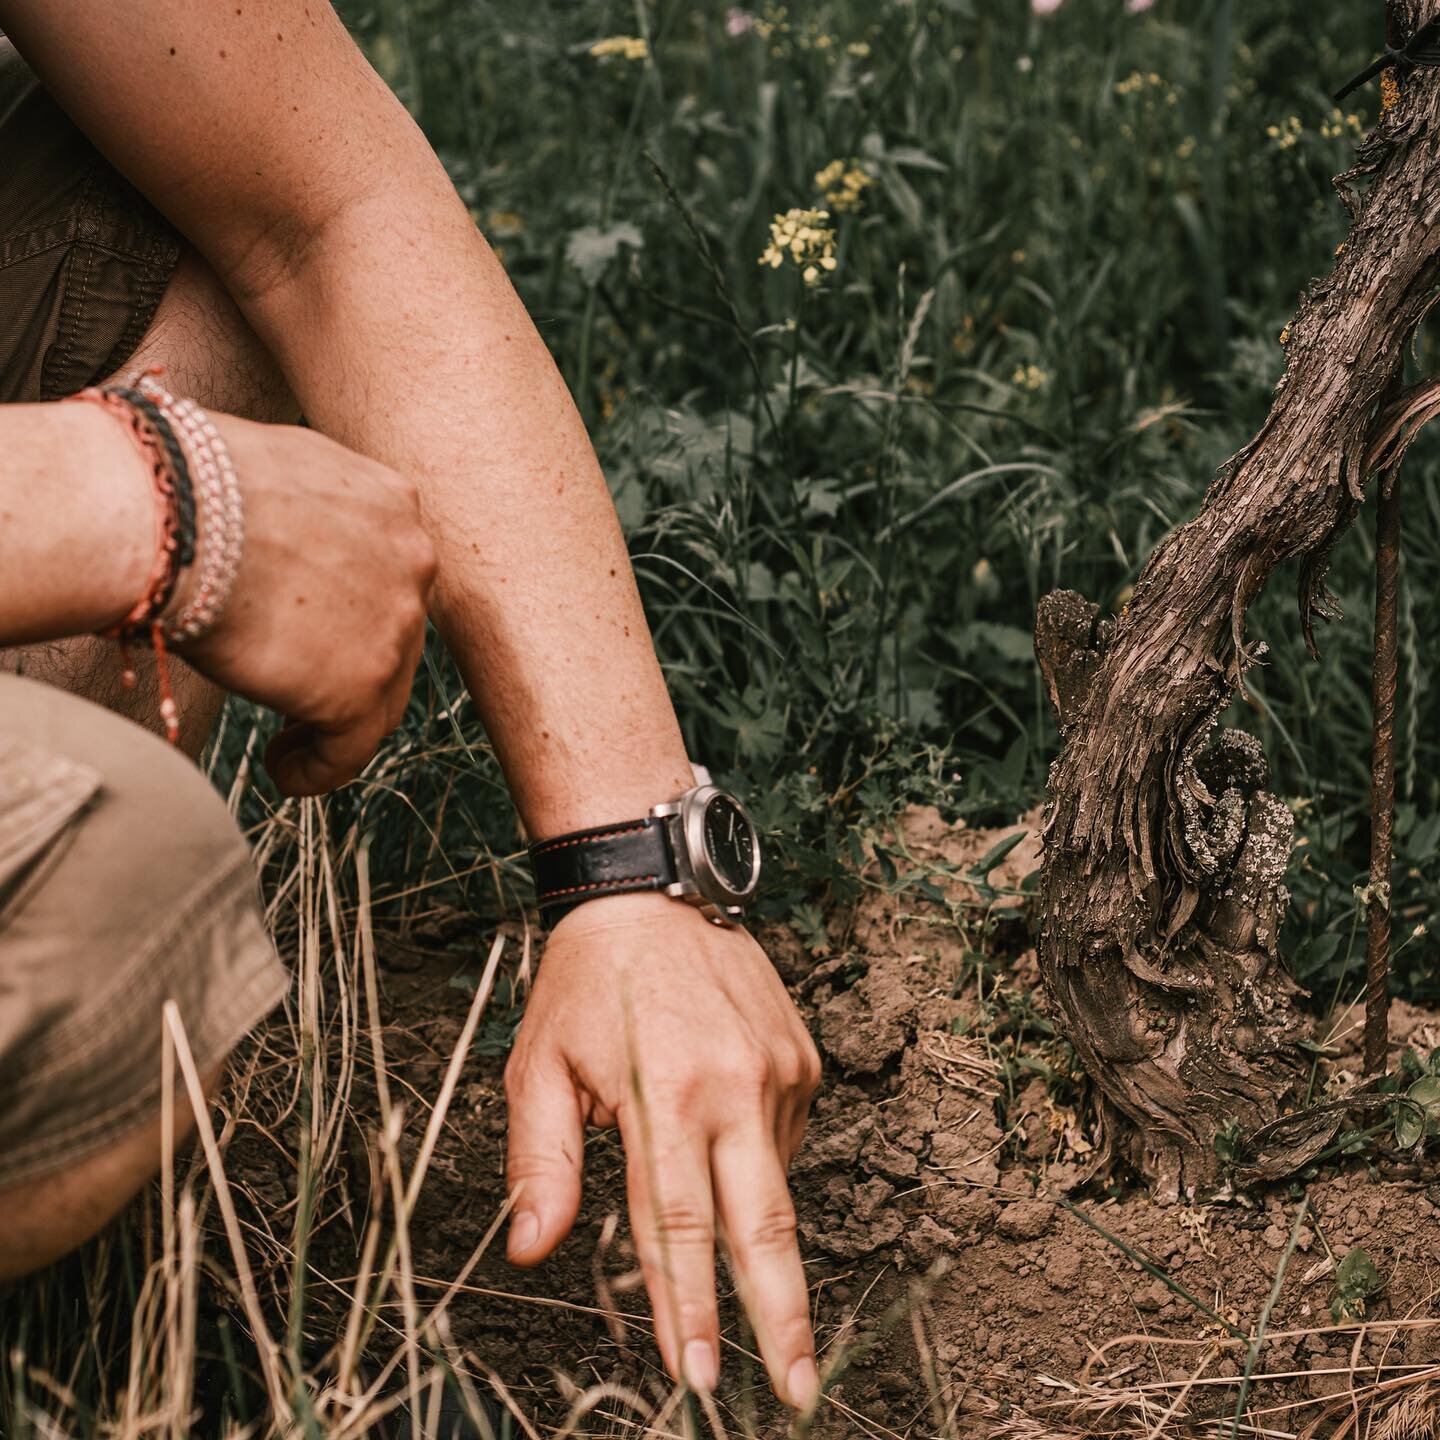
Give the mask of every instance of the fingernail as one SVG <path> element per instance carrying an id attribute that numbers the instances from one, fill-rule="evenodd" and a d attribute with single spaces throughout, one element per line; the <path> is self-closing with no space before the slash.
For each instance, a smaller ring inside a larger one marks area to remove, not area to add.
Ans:
<path id="1" fill-rule="evenodd" d="M 718 1362 L 714 1346 L 707 1341 L 693 1340 L 685 1345 L 682 1360 L 683 1378 L 692 1389 L 707 1393 L 713 1391 L 718 1381 Z"/>
<path id="2" fill-rule="evenodd" d="M 509 1248 L 512 1255 L 527 1253 L 535 1247 L 540 1237 L 540 1224 L 537 1216 L 531 1211 L 521 1211 L 513 1218 L 509 1232 Z"/>
<path id="3" fill-rule="evenodd" d="M 808 1410 L 815 1404 L 819 1393 L 819 1380 L 817 1368 L 813 1358 L 805 1357 L 794 1362 L 788 1373 L 787 1386 L 789 1402 L 797 1410 Z"/>

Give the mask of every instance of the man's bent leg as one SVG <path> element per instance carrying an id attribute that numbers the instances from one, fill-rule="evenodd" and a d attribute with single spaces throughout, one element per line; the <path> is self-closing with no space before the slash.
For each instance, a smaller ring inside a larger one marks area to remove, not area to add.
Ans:
<path id="1" fill-rule="evenodd" d="M 175 749 L 99 706 L 31 680 L 0 675 L 0 1276 L 14 1276 L 48 1262 L 104 1223 L 155 1169 L 159 1159 L 163 1006 L 173 999 L 201 1074 L 215 1075 L 230 1050 L 282 997 L 288 980 L 264 929 L 249 852 L 218 796 Z M 188 1118 L 188 1102 L 180 1098 L 176 1118 Z"/>
<path id="2" fill-rule="evenodd" d="M 0 1191 L 0 1214 L 5 1224 L 0 1233 L 0 1284 L 18 1279 L 54 1262 L 92 1237 L 113 1220 L 157 1170 L 161 1154 L 161 1120 L 158 1115 L 109 1146 L 61 1171 L 53 1171 Z M 174 1132 L 177 1143 L 193 1130 L 193 1113 L 183 1089 L 176 1095 Z M 207 1077 L 206 1092 L 213 1093 L 224 1073 L 221 1065 Z"/>

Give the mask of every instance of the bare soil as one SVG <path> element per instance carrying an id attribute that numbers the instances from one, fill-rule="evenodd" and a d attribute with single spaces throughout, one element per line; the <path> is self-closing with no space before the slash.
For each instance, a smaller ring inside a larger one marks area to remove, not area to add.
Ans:
<path id="1" fill-rule="evenodd" d="M 1033 814 L 1009 831 L 972 831 L 919 808 L 908 813 L 898 834 L 909 864 L 946 892 L 946 906 L 889 893 L 872 863 L 865 899 L 809 952 L 788 930 L 764 937 L 823 1049 L 827 1075 L 793 1179 L 822 1363 L 842 1366 L 815 1434 L 1022 1436 L 1214 1434 L 1194 1421 L 1233 1412 L 1247 1351 L 1224 1327 L 1252 1335 L 1272 1289 L 1304 1191 L 1291 1185 L 1201 1205 L 1163 1205 L 1112 1175 L 1085 1186 L 1104 1145 L 1095 1099 L 1045 1015 L 1023 893 L 1039 859 Z M 1440 1175 L 1420 1172 L 1386 1179 L 1354 1162 L 1339 1170 L 1333 1160 L 1308 1187 L 1310 1203 L 1254 1365 L 1253 1410 L 1273 1409 L 1273 1434 L 1347 1434 L 1349 1397 L 1325 1420 L 1322 1402 L 1382 1383 L 1381 1402 L 1428 1405 L 1425 1367 L 1439 1365 Z M 623 1155 L 614 1135 L 592 1136 L 581 1222 L 551 1263 L 528 1275 L 510 1269 L 495 1243 L 451 1308 L 456 1343 L 501 1379 L 522 1408 L 541 1422 L 561 1419 L 580 1388 L 614 1381 L 655 1397 L 663 1386 L 624 1225 Z M 468 1060 L 411 1232 L 423 1299 L 435 1297 L 467 1260 L 504 1201 L 503 1034 Z M 474 954 L 431 945 L 384 970 L 393 1085 L 432 1097 L 458 1035 Z M 726 1304 L 725 1423 L 781 1435 L 786 1421 L 769 1398 L 732 1296 Z M 1387 1281 L 1361 1329 L 1332 1322 L 1336 1262 L 1360 1245 Z M 1337 1051 L 1317 1067 L 1316 1091 L 1352 1084 L 1358 1064 L 1358 1015 L 1350 1012 L 1318 1027 Z M 336 1220 L 319 1237 L 316 1262 L 340 1277 L 354 1273 L 356 1244 L 349 1225 Z M 1440 1017 L 1397 1005 L 1394 1044 L 1425 1052 L 1440 1041 Z M 586 1423 L 590 1434 L 624 1427 L 626 1405 L 605 1401 Z M 970 872 L 1010 834 L 1024 837 L 981 885 Z M 363 1213 L 363 1163 L 356 1159 L 350 1215 Z M 1122 1243 L 1171 1278 L 1169 1286 L 1122 1251 Z M 1110 1238 L 1064 1207 L 1065 1196 Z"/>

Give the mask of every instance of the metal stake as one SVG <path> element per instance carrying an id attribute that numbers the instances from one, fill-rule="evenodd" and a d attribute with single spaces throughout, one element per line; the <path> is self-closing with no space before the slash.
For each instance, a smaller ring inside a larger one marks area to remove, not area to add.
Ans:
<path id="1" fill-rule="evenodd" d="M 1391 884 L 1395 798 L 1394 738 L 1398 661 L 1398 568 L 1401 502 L 1399 470 L 1379 480 L 1379 500 L 1376 525 L 1376 595 L 1372 711 L 1373 722 L 1370 871 L 1367 892 L 1368 925 L 1366 975 L 1365 1070 L 1369 1077 L 1383 1076 L 1387 1066 L 1389 1034 L 1389 965 L 1391 930 Z"/>

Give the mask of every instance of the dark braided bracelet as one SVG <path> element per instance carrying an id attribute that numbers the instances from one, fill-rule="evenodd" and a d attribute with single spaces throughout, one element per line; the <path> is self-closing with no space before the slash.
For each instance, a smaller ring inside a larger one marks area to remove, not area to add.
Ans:
<path id="1" fill-rule="evenodd" d="M 169 420 L 159 406 L 141 391 L 129 386 L 106 386 L 106 392 L 114 394 L 144 415 L 163 445 L 169 465 L 174 488 L 178 526 L 176 562 L 177 570 L 190 566 L 194 562 L 197 533 L 194 490 L 186 454 Z"/>

